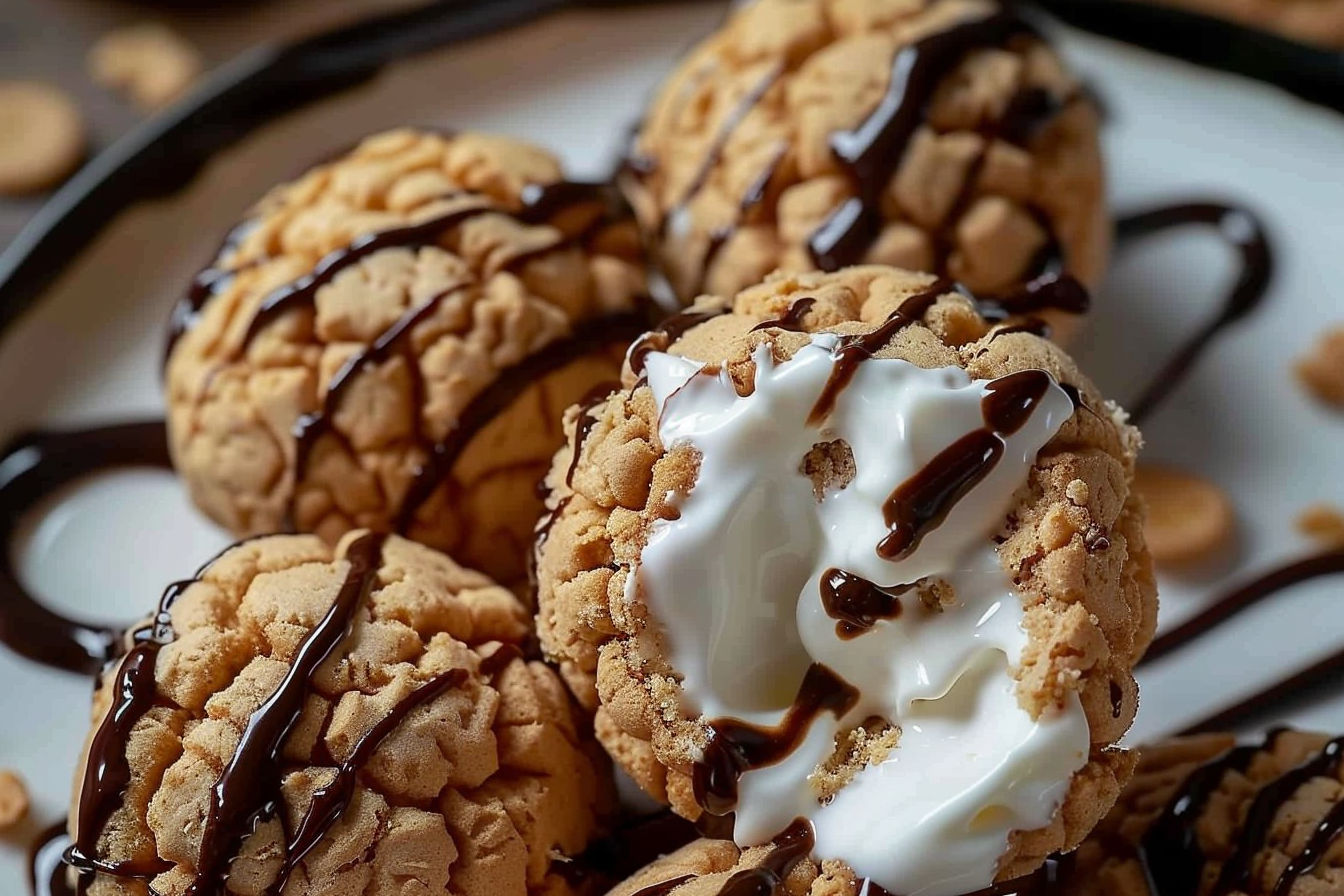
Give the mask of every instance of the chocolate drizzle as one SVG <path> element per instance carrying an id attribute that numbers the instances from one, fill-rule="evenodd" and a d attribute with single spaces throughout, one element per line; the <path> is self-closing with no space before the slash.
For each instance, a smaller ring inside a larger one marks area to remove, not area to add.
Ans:
<path id="1" fill-rule="evenodd" d="M 572 486 L 573 479 L 579 463 L 583 446 L 599 418 L 591 412 L 618 389 L 620 384 L 615 382 L 602 382 L 593 387 L 579 402 L 575 426 L 575 432 L 571 450 L 571 458 L 567 468 L 564 480 L 566 486 Z"/>
<path id="2" fill-rule="evenodd" d="M 708 320 L 730 313 L 732 309 L 726 303 L 718 306 L 706 308 L 690 308 L 669 316 L 658 327 L 643 334 L 631 345 L 627 354 L 627 361 L 633 373 L 637 376 L 643 376 L 648 355 L 652 353 L 665 351 L 689 330 Z"/>
<path id="3" fill-rule="evenodd" d="M 941 80 L 974 48 L 1001 44 L 1016 35 L 1033 33 L 1029 25 L 1011 12 L 1001 9 L 985 17 L 957 23 L 900 48 L 895 55 L 886 93 L 870 115 L 852 130 L 833 133 L 830 138 L 831 151 L 857 185 L 857 195 L 841 204 L 808 240 L 808 248 L 818 269 L 832 271 L 859 262 L 881 229 L 880 197 L 903 158 L 907 145 L 926 114 L 927 106 Z"/>
<path id="4" fill-rule="evenodd" d="M 1247 609 L 1291 586 L 1320 577 L 1344 572 L 1344 549 L 1312 556 L 1270 571 L 1216 599 L 1207 608 L 1153 641 L 1142 662 L 1150 662 L 1171 652 Z"/>
<path id="5" fill-rule="evenodd" d="M 1209 800 L 1219 787 L 1225 775 L 1230 772 L 1244 772 L 1261 749 L 1271 748 L 1279 732 L 1275 731 L 1268 736 L 1263 746 L 1249 745 L 1234 747 L 1216 759 L 1200 767 L 1190 774 L 1170 798 L 1162 813 L 1145 834 L 1139 848 L 1138 855 L 1144 867 L 1154 896 L 1188 896 L 1198 891 L 1205 859 L 1198 843 L 1196 825 Z"/>
<path id="6" fill-rule="evenodd" d="M 31 433 L 14 439 L 0 457 L 0 544 L 7 548 L 0 551 L 0 640 L 16 653 L 45 664 L 75 672 L 94 674 L 116 654 L 121 629 L 66 617 L 47 608 L 27 590 L 19 578 L 8 548 L 24 515 L 62 487 L 87 474 L 109 468 L 129 466 L 170 467 L 165 427 L 161 421 L 144 421 L 78 430 Z"/>
<path id="7" fill-rule="evenodd" d="M 777 318 L 764 320 L 751 328 L 752 332 L 770 329 L 777 329 L 794 332 L 803 332 L 803 321 L 806 315 L 816 303 L 816 299 L 812 297 L 803 297 L 793 301 L 783 314 Z"/>
<path id="8" fill-rule="evenodd" d="M 784 831 L 773 839 L 768 853 L 757 867 L 741 870 L 729 877 L 719 892 L 719 896 L 771 896 L 778 891 L 794 867 L 809 855 L 815 843 L 815 836 L 810 822 L 800 818 L 791 823 Z"/>
<path id="9" fill-rule="evenodd" d="M 824 573 L 820 581 L 821 602 L 828 616 L 837 620 L 835 628 L 837 636 L 844 640 L 852 639 L 872 629 L 880 619 L 895 619 L 903 612 L 899 596 L 909 591 L 914 585 L 900 585 L 892 587 L 881 587 L 870 581 L 844 570 L 832 568 Z"/>
<path id="10" fill-rule="evenodd" d="M 809 414 L 808 423 L 814 426 L 820 425 L 831 412 L 838 397 L 852 379 L 861 363 L 871 358 L 891 341 L 899 331 L 918 322 L 937 300 L 954 286 L 951 282 L 940 277 L 922 291 L 907 298 L 891 313 L 883 323 L 868 333 L 848 338 L 835 350 L 835 364 L 822 391 Z"/>
<path id="11" fill-rule="evenodd" d="M 981 405 L 985 426 L 964 436 L 939 453 L 918 472 L 895 489 L 884 503 L 883 512 L 889 531 L 877 545 L 877 554 L 887 560 L 898 561 L 909 557 L 917 548 L 924 535 L 941 524 L 955 504 L 989 474 L 1001 458 L 1006 447 L 1005 439 L 1023 427 L 1049 389 L 1053 379 L 1043 370 L 1025 370 L 989 382 Z"/>
<path id="12" fill-rule="evenodd" d="M 268 889 L 271 894 L 280 894 L 297 866 L 322 840 L 344 813 L 354 795 L 359 770 L 369 762 L 384 741 L 414 710 L 428 705 L 441 696 L 462 686 L 469 677 L 468 670 L 458 668 L 441 673 L 417 688 L 395 705 L 389 713 L 355 743 L 348 758 L 337 766 L 332 780 L 316 789 L 310 803 L 298 825 L 287 841 L 285 859 L 276 882 Z M 496 661 L 490 667 L 507 665 L 515 655 L 502 648 L 488 659 Z M 483 674 L 489 676 L 483 661 Z"/>
<path id="13" fill-rule="evenodd" d="M 769 727 L 756 726 L 732 718 L 722 718 L 710 722 L 711 736 L 705 748 L 702 760 L 695 764 L 692 777 L 696 799 L 705 811 L 714 815 L 725 815 L 735 808 L 738 796 L 738 781 L 746 772 L 777 763 L 794 751 L 803 740 L 813 720 L 823 712 L 830 712 L 841 719 L 859 700 L 859 692 L 824 665 L 813 662 L 805 674 L 796 697 L 777 726 Z"/>
<path id="14" fill-rule="evenodd" d="M 1217 314 L 1184 342 L 1129 406 L 1131 420 L 1137 423 L 1147 418 L 1171 393 L 1217 336 L 1225 329 L 1246 317 L 1262 303 L 1273 275 L 1274 259 L 1266 230 L 1258 218 L 1247 209 L 1214 202 L 1188 202 L 1153 209 L 1121 217 L 1116 224 L 1117 241 L 1121 246 L 1154 234 L 1191 225 L 1211 226 L 1220 238 L 1239 254 L 1241 267 Z"/>
<path id="15" fill-rule="evenodd" d="M 63 861 L 63 854 L 70 845 L 66 822 L 62 821 L 42 831 L 30 846 L 28 856 L 29 886 L 32 896 L 80 896 L 79 889 L 71 885 L 68 876 L 69 870 Z"/>

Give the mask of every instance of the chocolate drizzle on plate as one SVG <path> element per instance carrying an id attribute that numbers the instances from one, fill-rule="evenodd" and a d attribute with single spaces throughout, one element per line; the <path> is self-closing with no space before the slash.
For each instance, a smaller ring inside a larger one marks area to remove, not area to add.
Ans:
<path id="1" fill-rule="evenodd" d="M 45 607 L 21 582 L 9 547 L 25 514 L 54 492 L 85 475 L 109 468 L 139 466 L 170 468 L 165 427 L 161 421 L 143 421 L 78 430 L 39 432 L 17 437 L 0 456 L 0 547 L 0 636 L 0 641 L 20 655 L 51 666 L 80 673 L 95 673 L 115 654 L 119 643 L 120 628 L 70 618 Z"/>
<path id="2" fill-rule="evenodd" d="M 1155 208 L 1124 216 L 1116 221 L 1116 238 L 1121 247 L 1152 235 L 1193 225 L 1209 227 L 1239 255 L 1240 269 L 1233 284 L 1224 297 L 1218 312 L 1183 343 L 1129 406 L 1131 420 L 1137 423 L 1147 418 L 1171 393 L 1190 371 L 1217 336 L 1230 326 L 1243 319 L 1262 304 L 1274 270 L 1274 256 L 1265 227 L 1253 213 L 1245 208 L 1210 201 L 1194 201 Z"/>
<path id="3" fill-rule="evenodd" d="M 794 700 L 779 723 L 772 727 L 757 726 L 726 717 L 709 722 L 711 735 L 701 760 L 695 764 L 692 777 L 696 799 L 705 811 L 714 815 L 726 815 L 735 808 L 738 798 L 738 781 L 748 771 L 777 763 L 794 751 L 802 741 L 814 719 L 824 712 L 830 712 L 839 718 L 849 712 L 859 700 L 859 692 L 824 665 L 814 662 L 807 670 Z"/>
<path id="4" fill-rule="evenodd" d="M 32 896 L 80 896 L 79 889 L 68 881 L 69 868 L 64 864 L 63 855 L 71 842 L 67 830 L 67 823 L 62 821 L 42 831 L 30 846 L 28 856 L 29 886 Z"/>

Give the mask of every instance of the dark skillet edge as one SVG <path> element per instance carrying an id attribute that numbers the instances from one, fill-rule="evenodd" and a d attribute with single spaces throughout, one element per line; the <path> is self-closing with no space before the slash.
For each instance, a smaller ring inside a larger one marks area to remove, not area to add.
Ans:
<path id="1" fill-rule="evenodd" d="M 1163 4 L 1161 0 L 1030 0 L 1061 21 L 1076 28 L 1213 69 L 1256 79 L 1276 86 L 1310 102 L 1344 113 L 1344 52 L 1304 44 L 1276 34 Z"/>
<path id="2" fill-rule="evenodd" d="M 258 47 L 237 57 L 216 70 L 199 89 L 161 115 L 149 119 L 99 153 L 58 190 L 0 254 L 0 332 L 13 323 L 114 217 L 138 201 L 166 196 L 184 188 L 213 156 L 280 114 L 367 82 L 394 59 L 499 31 L 569 5 L 566 0 L 439 0 L 428 5 L 371 18 L 279 47 Z"/>
<path id="3" fill-rule="evenodd" d="M 217 70 L 200 89 L 164 114 L 147 121 L 101 152 L 54 194 L 0 255 L 0 333 L 9 326 L 115 216 L 139 200 L 165 196 L 183 188 L 215 154 L 284 112 L 364 83 L 394 59 L 496 32 L 565 7 L 654 5 L 668 0 L 438 0 L 430 5 L 374 17 L 280 47 L 261 47 L 241 55 Z M 1310 47 L 1264 32 L 1143 0 L 1034 0 L 1035 4 L 1069 25 L 1210 67 L 1263 80 L 1320 105 L 1344 111 L 1344 54 Z"/>

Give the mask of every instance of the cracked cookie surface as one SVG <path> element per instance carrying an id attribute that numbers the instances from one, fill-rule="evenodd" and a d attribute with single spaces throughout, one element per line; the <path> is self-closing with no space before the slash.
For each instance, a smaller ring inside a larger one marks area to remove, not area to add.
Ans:
<path id="1" fill-rule="evenodd" d="M 996 4 L 964 0 L 757 0 L 734 12 L 724 26 L 690 53 L 657 94 L 638 133 L 623 182 L 652 248 L 651 256 L 684 302 L 703 291 L 729 296 L 778 268 L 801 271 L 870 262 L 945 273 L 982 294 L 1009 292 L 1035 274 L 1043 259 L 1057 254 L 1082 281 L 1094 286 L 1104 271 L 1110 240 L 1095 109 L 1054 51 L 1031 32 L 1017 27 Z M 929 64 L 893 86 L 893 69 L 909 73 L 919 57 Z M 923 46 L 922 57 L 901 55 Z"/>
<path id="2" fill-rule="evenodd" d="M 1245 896 L 1320 896 L 1344 891 L 1344 770 L 1338 757 L 1344 753 L 1344 740 L 1323 734 L 1287 730 L 1272 732 L 1261 740 L 1240 744 L 1232 734 L 1209 734 L 1178 738 L 1144 748 L 1135 775 L 1110 814 L 1079 850 L 1066 880 L 1069 893 L 1079 896 L 1150 896 L 1144 863 L 1168 889 L 1177 884 L 1193 896 L 1217 892 Z M 1173 819 L 1173 805 L 1184 798 L 1187 823 Z"/>
<path id="3" fill-rule="evenodd" d="M 644 286 L 636 230 L 603 192 L 567 186 L 554 156 L 512 139 L 473 134 L 450 136 L 405 130 L 380 134 L 269 193 L 230 238 L 174 315 L 174 342 L 165 370 L 171 454 L 197 505 L 239 536 L 293 529 L 333 540 L 355 527 L 400 531 L 512 586 L 523 580 L 527 538 L 540 507 L 533 490 L 559 440 L 558 413 L 597 383 L 615 379 L 622 345 L 639 327 L 633 313 Z"/>
<path id="4" fill-rule="evenodd" d="M 377 546 L 368 533 L 351 533 L 334 549 L 315 536 L 269 536 L 235 546 L 210 564 L 170 604 L 171 634 L 150 656 L 149 676 L 127 689 L 129 658 L 108 671 L 94 699 L 94 731 L 85 750 L 102 770 L 125 765 L 125 786 L 101 804 L 87 768 L 80 770 L 71 814 L 76 846 L 105 868 L 118 866 L 138 876 L 98 874 L 88 893 L 180 896 L 197 882 L 205 893 L 272 894 L 284 875 L 283 895 L 345 893 L 385 896 L 415 893 L 526 894 L 571 892 L 559 868 L 587 845 L 612 807 L 609 771 L 581 713 L 551 669 L 523 655 L 531 634 L 527 612 L 512 592 L 430 549 L 393 535 Z M 324 661 L 312 666 L 308 658 L 330 617 L 346 611 L 350 629 Z M 108 711 L 139 687 L 142 703 L 120 724 Z M 279 816 L 263 808 L 276 799 Z M 351 601 L 350 582 L 363 585 Z"/>
<path id="5" fill-rule="evenodd" d="M 994 535 L 999 563 L 1021 600 L 1026 646 L 1012 663 L 1019 706 L 1038 718 L 1077 698 L 1086 719 L 1091 755 L 1069 782 L 1067 799 L 1048 827 L 1015 833 L 999 867 L 999 879 L 1011 878 L 1037 867 L 1051 851 L 1076 845 L 1110 806 L 1131 769 L 1131 757 L 1111 747 L 1131 723 L 1138 699 L 1131 669 L 1151 638 L 1156 618 L 1156 591 L 1142 533 L 1142 513 L 1130 491 L 1139 437 L 1060 349 L 1036 336 L 988 324 L 962 294 L 934 285 L 934 277 L 873 265 L 830 274 L 778 275 L 730 300 L 703 299 L 690 312 L 705 319 L 679 337 L 664 337 L 656 348 L 723 368 L 743 395 L 751 390 L 755 352 L 768 342 L 775 357 L 788 359 L 821 330 L 852 336 L 871 332 L 911 297 L 926 291 L 940 294 L 920 318 L 899 330 L 874 357 L 902 359 L 922 368 L 960 368 L 979 380 L 1039 369 L 1077 390 L 1080 405 L 1039 453 Z M 574 409 L 565 417 L 568 438 L 548 476 L 550 517 L 541 528 L 537 550 L 541 641 L 583 703 L 596 710 L 598 737 L 617 761 L 651 794 L 692 819 L 703 812 L 692 778 L 711 736 L 708 719 L 687 707 L 678 670 L 670 664 L 664 628 L 629 582 L 657 521 L 676 518 L 678 497 L 695 493 L 697 461 L 660 443 L 657 403 L 649 386 L 627 366 L 623 389 L 601 402 Z M 855 729 L 841 745 L 837 766 L 818 776 L 842 788 L 856 767 L 883 760 L 894 744 L 878 730 Z M 852 458 L 822 451 L 801 469 L 822 490 L 851 475 Z M 957 598 L 935 582 L 919 596 L 927 607 Z"/>

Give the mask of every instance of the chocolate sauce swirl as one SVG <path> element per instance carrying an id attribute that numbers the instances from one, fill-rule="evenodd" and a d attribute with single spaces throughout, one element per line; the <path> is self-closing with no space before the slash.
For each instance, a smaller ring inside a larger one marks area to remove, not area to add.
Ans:
<path id="1" fill-rule="evenodd" d="M 823 712 L 830 712 L 840 719 L 855 706 L 860 696 L 857 690 L 824 665 L 814 662 L 806 672 L 795 699 L 779 723 L 772 727 L 757 726 L 728 717 L 709 722 L 711 736 L 701 760 L 695 764 L 692 777 L 696 799 L 705 811 L 714 815 L 727 815 L 737 804 L 739 778 L 748 771 L 777 763 L 794 751 L 803 740 L 813 720 Z"/>
<path id="2" fill-rule="evenodd" d="M 171 467 L 165 427 L 161 421 L 143 421 L 78 430 L 39 432 L 17 437 L 0 456 L 0 545 L 10 545 L 25 514 L 62 487 L 87 474 L 110 468 L 133 466 Z M 97 672 L 117 651 L 121 628 L 77 620 L 52 611 L 31 594 L 18 577 L 11 551 L 0 549 L 0 641 L 20 655 L 54 667 L 87 674 Z"/>
<path id="3" fill-rule="evenodd" d="M 1193 201 L 1150 209 L 1118 218 L 1116 225 L 1117 243 L 1122 247 L 1155 234 L 1193 225 L 1213 228 L 1214 232 L 1238 254 L 1242 267 L 1214 317 L 1186 339 L 1129 406 L 1131 421 L 1141 423 L 1166 399 L 1190 371 L 1215 339 L 1226 329 L 1249 315 L 1263 303 L 1274 272 L 1274 256 L 1266 229 L 1257 216 L 1245 208 L 1210 201 Z"/>

